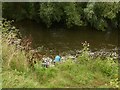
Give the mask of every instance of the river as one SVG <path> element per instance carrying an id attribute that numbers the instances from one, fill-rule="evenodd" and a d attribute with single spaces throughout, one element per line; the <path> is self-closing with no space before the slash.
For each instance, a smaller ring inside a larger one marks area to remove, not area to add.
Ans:
<path id="1" fill-rule="evenodd" d="M 29 36 L 31 35 L 32 39 L 32 47 L 35 48 L 41 47 L 45 49 L 42 50 L 42 52 L 52 54 L 63 53 L 63 52 L 68 53 L 74 51 L 83 49 L 82 48 L 82 44 L 85 40 L 86 41 L 90 44 L 90 50 L 95 51 L 103 49 L 110 50 L 116 48 L 118 45 L 118 32 L 117 30 L 113 30 L 108 32 L 109 31 L 102 31 L 96 30 L 92 28 L 88 27 L 75 27 L 70 29 L 64 28 L 61 26 L 55 26 L 49 29 L 45 28 L 43 25 L 30 21 L 26 21 L 20 22 L 15 23 L 14 25 L 18 28 L 19 28 L 20 32 L 22 36 L 22 37 Z"/>

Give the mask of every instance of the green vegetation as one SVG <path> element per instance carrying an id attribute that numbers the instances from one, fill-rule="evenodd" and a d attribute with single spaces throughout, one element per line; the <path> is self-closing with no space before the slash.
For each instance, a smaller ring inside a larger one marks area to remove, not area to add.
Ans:
<path id="1" fill-rule="evenodd" d="M 12 3 L 3 3 L 3 16 L 4 18 L 13 19 L 17 21 L 23 20 L 26 19 L 34 20 L 37 22 L 41 22 L 45 23 L 47 27 L 50 27 L 51 25 L 55 25 L 55 23 L 62 23 L 68 27 L 69 28 L 73 26 L 91 26 L 97 29 L 98 30 L 103 30 L 103 31 L 112 29 L 116 29 L 119 27 L 120 11 L 120 2 L 100 2 L 102 3 L 94 2 L 81 2 L 77 3 L 73 2 L 67 3 L 60 3 L 46 2 L 26 3 L 17 2 L 19 3 L 14 3 L 10 2 Z"/>
<path id="2" fill-rule="evenodd" d="M 42 67 L 41 66 L 41 61 L 37 60 L 37 63 L 32 65 L 34 66 L 32 67 L 28 64 L 30 64 L 29 60 L 27 56 L 31 56 L 30 53 L 27 53 L 29 55 L 26 55 L 26 50 L 22 50 L 16 47 L 16 44 L 13 44 L 8 41 L 12 38 L 14 38 L 14 41 L 19 39 L 18 38 L 16 32 L 17 32 L 16 28 L 10 25 L 10 22 L 7 22 L 5 21 L 2 26 L 3 31 L 2 40 L 3 51 L 2 60 L 3 58 L 2 67 L 2 87 L 5 88 L 40 88 L 45 87 L 49 88 L 68 87 L 80 87 L 88 88 L 92 87 L 99 88 L 116 88 L 120 87 L 118 85 L 118 61 L 113 59 L 113 57 L 108 57 L 110 56 L 105 57 L 104 59 L 99 56 L 98 57 L 94 59 L 90 56 L 89 55 L 89 46 L 87 42 L 86 41 L 83 45 L 83 49 L 82 54 L 80 54 L 76 61 L 69 59 L 64 62 L 58 63 L 53 67 L 46 68 Z"/>

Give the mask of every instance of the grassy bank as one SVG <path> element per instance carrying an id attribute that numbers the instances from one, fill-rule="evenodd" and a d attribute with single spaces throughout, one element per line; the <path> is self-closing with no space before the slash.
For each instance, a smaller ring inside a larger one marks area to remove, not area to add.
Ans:
<path id="1" fill-rule="evenodd" d="M 17 48 L 15 44 L 10 44 L 9 41 L 10 38 L 13 37 L 15 38 L 15 32 L 12 31 L 11 33 L 9 32 L 7 27 L 2 28 L 7 30 L 4 33 L 3 31 L 2 46 L 3 46 L 2 53 L 3 51 L 2 58 L 3 59 L 2 66 L 2 87 L 5 88 L 46 88 L 44 87 L 51 88 L 55 88 L 70 87 L 89 88 L 118 88 L 118 64 L 117 60 L 114 60 L 113 57 L 108 57 L 102 58 L 98 56 L 98 57 L 94 59 L 89 56 L 89 49 L 87 45 L 88 44 L 83 44 L 83 51 L 75 61 L 71 59 L 69 59 L 64 62 L 58 63 L 53 67 L 46 68 L 42 67 L 41 66 L 41 61 L 39 60 L 35 60 L 38 61 L 36 64 L 31 64 L 33 65 L 31 68 L 29 60 L 27 56 L 31 57 L 31 53 L 28 52 L 26 56 L 26 50 L 22 50 L 18 48 Z M 15 41 L 17 39 L 16 37 Z"/>

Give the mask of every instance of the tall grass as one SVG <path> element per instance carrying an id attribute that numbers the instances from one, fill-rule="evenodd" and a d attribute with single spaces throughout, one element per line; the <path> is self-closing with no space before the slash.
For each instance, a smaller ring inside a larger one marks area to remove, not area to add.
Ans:
<path id="1" fill-rule="evenodd" d="M 30 64 L 27 58 L 24 50 L 16 49 L 16 45 L 7 43 L 9 42 L 8 36 L 15 33 L 10 33 L 6 30 L 9 28 L 6 27 L 3 28 L 8 32 L 4 32 L 3 34 L 2 43 L 3 48 L 2 49 L 3 52 L 2 57 L 3 61 L 2 68 L 3 68 L 2 75 L 2 87 L 5 88 L 45 88 L 43 87 L 52 88 L 71 87 L 90 88 L 118 88 L 118 63 L 116 59 L 116 62 L 115 62 L 112 57 L 107 57 L 103 59 L 100 57 L 99 56 L 95 59 L 91 58 L 89 55 L 89 46 L 87 42 L 84 43 L 83 48 L 82 54 L 80 54 L 76 61 L 69 59 L 64 62 L 58 63 L 53 67 L 46 68 L 41 66 L 41 61 L 40 61 L 35 64 L 34 65 L 32 69 L 29 64 Z"/>

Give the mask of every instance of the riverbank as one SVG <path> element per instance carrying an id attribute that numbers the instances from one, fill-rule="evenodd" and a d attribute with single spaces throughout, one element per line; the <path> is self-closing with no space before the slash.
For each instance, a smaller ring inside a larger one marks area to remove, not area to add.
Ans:
<path id="1" fill-rule="evenodd" d="M 3 49 L 3 70 L 2 72 L 3 82 L 2 84 L 3 88 L 47 88 L 58 88 L 67 87 L 72 88 L 70 87 L 89 88 L 118 88 L 118 67 L 117 62 L 115 63 L 112 58 L 103 59 L 99 58 L 92 60 L 84 55 L 79 57 L 76 62 L 72 62 L 74 61 L 71 59 L 64 61 L 66 62 L 60 63 L 58 64 L 54 67 L 45 68 L 41 66 L 41 62 L 35 64 L 33 68 L 29 67 L 27 60 L 27 59 L 24 54 L 24 52 L 19 52 L 14 56 L 12 57 L 10 52 L 11 52 L 11 47 L 7 47 L 6 50 L 7 51 L 6 53 Z M 8 51 L 9 49 L 10 51 Z M 5 57 L 6 56 L 8 57 Z"/>
<path id="2" fill-rule="evenodd" d="M 37 51 L 35 50 L 31 50 L 30 46 L 29 48 L 30 42 L 28 42 L 20 44 L 20 41 L 23 39 L 18 38 L 15 27 L 7 25 L 3 27 L 2 44 L 2 46 L 4 46 L 2 50 L 3 52 L 2 56 L 3 60 L 2 65 L 2 87 L 5 88 L 65 88 L 63 87 L 69 88 L 73 87 L 84 88 L 118 88 L 118 61 L 117 63 L 118 58 L 113 58 L 113 56 L 106 55 L 103 59 L 99 54 L 96 58 L 92 58 L 89 54 L 89 45 L 87 42 L 83 43 L 83 48 L 79 54 L 75 59 L 66 56 L 66 60 L 64 60 L 64 57 L 62 61 L 66 61 L 65 62 L 58 63 L 53 67 L 45 68 L 41 66 L 42 61 L 41 63 L 42 56 L 41 58 L 40 53 L 36 55 Z"/>

